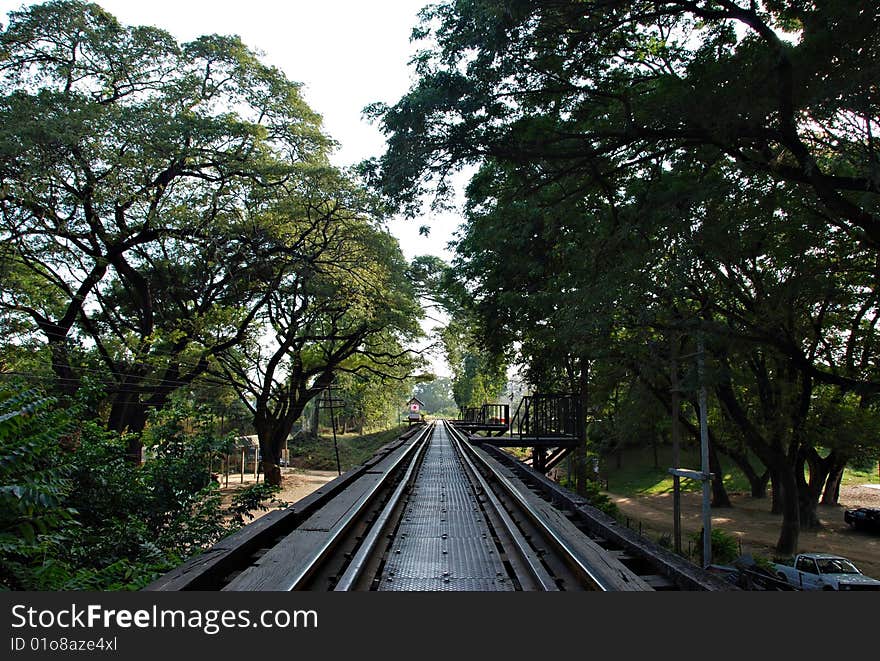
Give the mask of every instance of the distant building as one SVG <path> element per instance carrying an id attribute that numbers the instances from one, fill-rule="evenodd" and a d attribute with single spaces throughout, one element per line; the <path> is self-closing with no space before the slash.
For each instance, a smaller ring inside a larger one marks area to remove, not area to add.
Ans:
<path id="1" fill-rule="evenodd" d="M 406 403 L 409 411 L 408 416 L 408 421 L 411 423 L 416 422 L 420 422 L 422 418 L 421 411 L 425 404 L 418 399 L 419 398 L 413 397 Z"/>

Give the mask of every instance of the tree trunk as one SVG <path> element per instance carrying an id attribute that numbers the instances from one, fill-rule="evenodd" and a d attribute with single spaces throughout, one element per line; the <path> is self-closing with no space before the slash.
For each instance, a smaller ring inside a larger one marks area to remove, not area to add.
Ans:
<path id="1" fill-rule="evenodd" d="M 818 502 L 820 493 L 822 495 L 821 502 L 827 505 L 838 505 L 840 484 L 845 467 L 848 462 L 848 456 L 834 449 L 823 459 L 812 447 L 804 451 L 809 461 L 811 473 L 810 486 Z"/>
<path id="2" fill-rule="evenodd" d="M 801 528 L 809 530 L 817 530 L 823 527 L 818 517 L 817 507 L 818 501 L 809 490 L 799 489 L 798 500 L 800 515 Z"/>
<path id="3" fill-rule="evenodd" d="M 794 472 L 790 469 L 774 470 L 774 500 L 776 500 L 775 494 L 776 490 L 775 485 L 779 482 L 780 502 L 783 518 L 780 535 L 776 547 L 776 551 L 783 555 L 792 555 L 796 553 L 798 548 L 800 525 L 800 510 L 797 495 L 798 491 Z"/>
<path id="4" fill-rule="evenodd" d="M 292 422 L 288 424 L 285 420 L 276 420 L 263 409 L 262 414 L 255 415 L 254 424 L 258 437 L 261 456 L 261 464 L 266 484 L 274 486 L 281 486 L 282 480 L 280 465 L 281 456 L 285 441 L 292 426 Z"/>
<path id="5" fill-rule="evenodd" d="M 731 508 L 732 506 L 727 492 L 723 482 L 724 473 L 717 452 L 712 444 L 709 448 L 710 472 L 715 475 L 711 482 L 712 492 L 712 498 L 711 507 L 716 508 Z"/>
<path id="6" fill-rule="evenodd" d="M 261 461 L 262 470 L 264 474 L 265 483 L 272 486 L 281 486 L 282 480 L 280 461 L 284 443 L 288 433 L 276 428 L 266 428 L 265 438 L 258 428 L 258 435 L 262 460 Z"/>
<path id="7" fill-rule="evenodd" d="M 281 486 L 283 480 L 280 466 L 276 461 L 264 459 L 261 462 L 262 470 L 264 474 L 264 480 L 266 484 L 273 486 Z"/>
<path id="8" fill-rule="evenodd" d="M 319 387 L 314 387 L 306 391 L 301 392 L 298 399 L 291 401 L 283 413 L 272 413 L 267 400 L 258 401 L 254 415 L 254 426 L 259 440 L 262 457 L 262 464 L 266 483 L 275 486 L 280 486 L 282 481 L 280 466 L 280 461 L 285 444 L 294 424 L 302 415 L 307 403 L 323 389 Z M 315 418 L 319 410 L 316 405 L 315 410 Z"/>
<path id="9" fill-rule="evenodd" d="M 774 469 L 767 469 L 770 474 L 771 488 L 771 514 L 779 515 L 783 514 L 783 510 L 782 477 Z"/>
<path id="10" fill-rule="evenodd" d="M 770 477 L 770 472 L 766 470 L 759 476 L 755 473 L 754 478 L 749 478 L 751 494 L 751 497 L 757 499 L 765 499 L 767 496 L 767 488 Z"/>
<path id="11" fill-rule="evenodd" d="M 761 499 L 766 498 L 767 494 L 767 488 L 770 476 L 770 472 L 765 469 L 763 473 L 759 475 L 749 460 L 745 453 L 722 446 L 719 450 L 734 462 L 749 482 L 751 495 L 752 498 Z"/>
<path id="12" fill-rule="evenodd" d="M 795 477 L 797 485 L 797 497 L 800 513 L 801 528 L 811 530 L 821 529 L 822 525 L 818 518 L 817 507 L 822 485 L 824 485 L 827 474 L 825 463 L 812 448 L 806 449 L 801 448 L 795 461 Z M 804 468 L 809 467 L 809 480 L 805 479 Z"/>
<path id="13" fill-rule="evenodd" d="M 824 505 L 839 505 L 839 496 L 841 483 L 846 462 L 842 464 L 833 466 L 829 474 L 823 492 L 821 503 Z"/>
<path id="14" fill-rule="evenodd" d="M 580 371 L 578 376 L 579 408 L 578 414 L 581 427 L 579 441 L 574 451 L 575 485 L 575 490 L 578 495 L 585 495 L 587 487 L 587 460 L 586 415 L 589 405 L 589 364 L 587 359 L 582 357 L 580 361 Z"/>
<path id="15" fill-rule="evenodd" d="M 127 458 L 138 465 L 142 462 L 142 451 L 143 447 L 141 435 L 146 425 L 147 413 L 147 408 L 141 400 L 138 392 L 121 392 L 116 394 L 113 400 L 107 424 L 108 429 L 121 434 L 128 433 Z"/>

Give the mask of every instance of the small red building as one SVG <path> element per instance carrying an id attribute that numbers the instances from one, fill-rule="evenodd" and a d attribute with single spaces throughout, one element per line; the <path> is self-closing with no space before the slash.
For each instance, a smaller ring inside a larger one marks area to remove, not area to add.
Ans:
<path id="1" fill-rule="evenodd" d="M 425 404 L 418 399 L 419 398 L 413 397 L 407 402 L 408 411 L 408 421 L 411 423 L 420 422 L 422 418 L 421 411 Z"/>

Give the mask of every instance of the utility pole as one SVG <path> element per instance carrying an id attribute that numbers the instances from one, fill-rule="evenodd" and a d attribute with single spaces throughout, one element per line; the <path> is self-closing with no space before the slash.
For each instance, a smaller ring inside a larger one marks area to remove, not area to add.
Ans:
<path id="1" fill-rule="evenodd" d="M 338 475 L 341 475 L 341 464 L 339 455 L 336 430 L 335 409 L 342 408 L 343 400 L 333 396 L 332 391 L 336 386 L 331 383 L 325 390 L 324 404 L 323 407 L 330 410 L 333 442 Z"/>
<path id="2" fill-rule="evenodd" d="M 678 358 L 679 337 L 678 333 L 674 333 L 672 338 L 671 357 L 671 387 L 672 409 L 671 434 L 672 438 L 672 469 L 677 469 L 681 468 L 680 459 L 680 445 L 681 437 L 679 416 L 680 410 L 679 375 Z M 682 550 L 681 527 L 681 493 L 680 476 L 673 472 L 674 545 L 674 551 L 679 554 Z"/>
<path id="3" fill-rule="evenodd" d="M 705 377 L 705 351 L 703 339 L 699 337 L 697 352 L 684 357 L 696 356 L 699 385 L 699 415 L 701 450 L 701 467 L 700 471 L 671 467 L 668 472 L 675 478 L 680 477 L 701 481 L 702 485 L 703 560 L 703 568 L 711 564 L 711 482 L 713 476 L 709 469 L 708 426 L 707 419 L 708 411 L 706 382 Z M 676 522 L 680 527 L 680 503 L 675 514 Z M 673 396 L 674 403 L 677 397 Z"/>
<path id="4" fill-rule="evenodd" d="M 705 351 L 704 342 L 701 335 L 698 341 L 698 376 L 700 384 L 699 395 L 700 417 L 701 461 L 702 481 L 703 554 L 703 568 L 707 567 L 711 562 L 711 504 L 710 483 L 712 476 L 709 470 L 709 458 L 707 412 L 707 391 L 705 377 Z"/>

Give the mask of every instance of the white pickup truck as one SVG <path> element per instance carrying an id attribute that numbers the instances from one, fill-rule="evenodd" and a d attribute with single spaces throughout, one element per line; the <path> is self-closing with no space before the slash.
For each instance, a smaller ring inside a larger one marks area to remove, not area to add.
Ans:
<path id="1" fill-rule="evenodd" d="M 852 562 L 843 557 L 831 554 L 817 553 L 803 553 L 795 556 L 793 565 L 775 564 L 775 570 L 778 576 L 792 585 L 803 590 L 837 590 L 841 591 L 858 590 L 880 590 L 880 581 L 866 576 L 859 571 Z"/>

